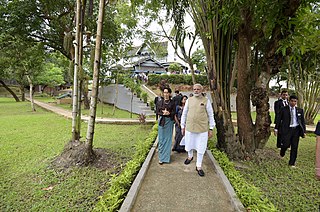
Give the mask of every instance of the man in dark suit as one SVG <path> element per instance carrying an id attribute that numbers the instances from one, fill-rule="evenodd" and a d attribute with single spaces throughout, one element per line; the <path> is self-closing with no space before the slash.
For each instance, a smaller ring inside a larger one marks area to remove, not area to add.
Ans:
<path id="1" fill-rule="evenodd" d="M 180 104 L 182 97 L 182 95 L 179 90 L 175 90 L 175 95 L 172 99 L 175 103 L 176 106 Z"/>
<path id="2" fill-rule="evenodd" d="M 274 129 L 275 135 L 281 132 L 282 144 L 280 154 L 281 157 L 284 157 L 287 149 L 291 146 L 289 165 L 290 166 L 295 168 L 295 164 L 297 156 L 299 140 L 299 136 L 305 137 L 306 128 L 305 125 L 304 113 L 303 109 L 296 107 L 298 99 L 296 95 L 291 95 L 289 99 L 289 105 L 281 108 L 276 120 L 275 131 Z"/>
<path id="3" fill-rule="evenodd" d="M 286 90 L 282 90 L 280 98 L 276 101 L 275 100 L 274 106 L 275 118 L 274 123 L 276 123 L 276 120 L 278 115 L 280 111 L 283 107 L 288 105 L 288 91 Z M 277 148 L 281 148 L 282 144 L 281 133 L 278 133 L 277 136 Z"/>

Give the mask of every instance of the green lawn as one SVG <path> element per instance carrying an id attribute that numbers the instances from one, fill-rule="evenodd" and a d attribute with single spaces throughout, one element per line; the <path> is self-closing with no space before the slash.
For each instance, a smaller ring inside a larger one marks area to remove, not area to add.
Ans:
<path id="1" fill-rule="evenodd" d="M 41 109 L 37 107 L 37 112 L 31 112 L 29 101 L 16 103 L 12 98 L 0 98 L 0 118 L 1 122 L 0 137 L 0 211 L 89 211 L 94 207 L 98 200 L 98 198 L 107 188 L 106 184 L 110 179 L 111 174 L 122 169 L 123 165 L 131 158 L 135 150 L 133 147 L 138 140 L 144 140 L 152 126 L 132 125 L 127 126 L 107 125 L 103 125 L 97 124 L 95 130 L 94 147 L 104 148 L 111 152 L 110 161 L 113 161 L 116 167 L 103 171 L 93 168 L 77 168 L 67 172 L 56 171 L 50 168 L 50 163 L 54 157 L 60 154 L 64 146 L 71 137 L 71 121 L 59 116 Z M 83 122 L 82 127 L 82 136 L 85 137 L 87 125 Z"/>
<path id="2" fill-rule="evenodd" d="M 311 134 L 305 138 L 300 140 L 296 168 L 292 168 L 288 166 L 290 151 L 287 151 L 286 155 L 283 160 L 278 156 L 279 150 L 275 148 L 276 144 L 276 138 L 272 134 L 262 156 L 258 161 L 245 162 L 240 166 L 243 168 L 237 168 L 248 182 L 260 188 L 268 199 L 281 211 L 307 211 L 314 212 L 319 211 L 320 203 L 320 181 L 315 181 L 315 136 Z"/>

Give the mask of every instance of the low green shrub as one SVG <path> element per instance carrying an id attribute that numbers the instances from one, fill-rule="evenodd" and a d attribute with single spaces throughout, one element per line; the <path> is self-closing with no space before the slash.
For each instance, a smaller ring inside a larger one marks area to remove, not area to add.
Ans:
<path id="1" fill-rule="evenodd" d="M 136 84 L 135 93 L 136 91 L 137 97 L 138 98 L 142 97 L 141 96 L 142 90 L 140 86 L 140 84 Z"/>
<path id="2" fill-rule="evenodd" d="M 142 92 L 141 96 L 143 100 L 144 103 L 147 103 L 148 99 L 148 94 L 146 92 Z"/>
<path id="3" fill-rule="evenodd" d="M 244 206 L 248 211 L 256 211 L 258 212 L 263 211 L 270 212 L 274 211 L 278 211 L 276 207 L 266 198 L 264 198 L 262 192 L 256 187 L 246 182 L 240 173 L 235 169 L 234 165 L 228 158 L 226 154 L 220 151 L 216 148 L 209 147 L 215 158 L 218 162 L 220 166 L 231 183 L 237 195 Z"/>
<path id="4" fill-rule="evenodd" d="M 113 175 L 111 181 L 109 182 L 110 188 L 101 196 L 99 201 L 94 210 L 95 211 L 115 211 L 119 209 L 126 195 L 129 190 L 131 185 L 133 182 L 149 151 L 157 136 L 157 124 L 155 124 L 152 129 L 148 137 L 145 141 L 138 141 L 135 146 L 135 153 L 132 159 L 126 165 L 123 171 L 120 175 Z"/>
<path id="5" fill-rule="evenodd" d="M 149 75 L 148 76 L 148 85 L 150 86 L 157 85 L 159 84 L 161 80 L 168 80 L 166 81 L 170 84 L 178 84 L 193 85 L 192 79 L 191 75 L 183 75 L 177 74 L 165 75 L 151 74 Z M 196 82 L 201 84 L 204 85 L 208 85 L 207 75 L 195 75 Z"/>
<path id="6" fill-rule="evenodd" d="M 151 101 L 149 102 L 151 110 L 154 110 L 155 109 L 155 105 L 154 101 Z"/>

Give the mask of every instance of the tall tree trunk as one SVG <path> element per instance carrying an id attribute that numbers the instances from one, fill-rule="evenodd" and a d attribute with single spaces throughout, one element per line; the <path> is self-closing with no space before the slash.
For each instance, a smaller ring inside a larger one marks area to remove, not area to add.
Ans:
<path id="1" fill-rule="evenodd" d="M 41 93 L 43 93 L 45 89 L 47 86 L 48 85 L 44 85 L 42 86 L 41 87 Z"/>
<path id="2" fill-rule="evenodd" d="M 83 94 L 82 93 L 83 80 L 79 80 L 78 83 L 79 83 L 78 88 L 79 86 L 78 93 L 78 99 L 77 110 L 77 114 L 76 127 L 78 134 L 78 138 L 77 136 L 76 140 L 80 140 L 81 136 L 80 134 L 81 130 L 81 123 L 82 103 L 83 102 L 82 99 Z M 81 75 L 81 71 L 79 69 L 79 75 Z"/>
<path id="3" fill-rule="evenodd" d="M 21 101 L 23 101 L 24 103 L 25 99 L 25 89 L 23 83 L 22 83 L 19 85 L 21 97 Z"/>
<path id="4" fill-rule="evenodd" d="M 3 80 L 0 80 L 0 84 L 2 84 L 5 89 L 12 95 L 16 102 L 19 102 L 20 101 L 18 97 L 14 92 L 11 88 L 10 90 L 10 87 L 7 86 Z"/>
<path id="5" fill-rule="evenodd" d="M 78 115 L 78 110 L 79 98 L 81 98 L 77 95 L 79 95 L 78 89 L 79 90 L 78 80 L 79 66 L 79 49 L 80 31 L 81 25 L 80 27 L 81 9 L 81 0 L 77 0 L 76 13 L 76 35 L 74 45 L 75 50 L 74 67 L 73 91 L 73 99 L 72 104 L 73 102 L 72 115 L 72 141 L 74 141 L 79 140 L 80 136 L 80 131 L 78 131 L 77 119 Z"/>
<path id="6" fill-rule="evenodd" d="M 118 81 L 118 75 L 117 73 L 116 86 L 115 84 L 116 88 L 116 92 L 114 100 L 112 115 L 115 115 L 116 107 L 118 99 L 119 90 Z M 131 119 L 132 117 L 132 108 L 131 110 Z M 132 101 L 131 102 L 131 107 L 132 105 Z M 130 99 L 132 100 L 132 98 Z"/>
<path id="7" fill-rule="evenodd" d="M 90 109 L 90 101 L 89 97 L 88 84 L 88 79 L 85 78 L 84 82 L 83 80 L 83 98 L 84 108 L 86 109 Z"/>
<path id="8" fill-rule="evenodd" d="M 101 57 L 102 34 L 103 28 L 103 22 L 105 9 L 105 4 L 106 0 L 100 0 L 99 7 L 99 12 L 97 28 L 96 42 L 95 51 L 94 70 L 93 75 L 93 82 L 91 99 L 90 110 L 90 114 L 89 118 L 88 125 L 86 140 L 86 145 L 87 155 L 90 156 L 93 154 L 92 148 L 93 144 L 94 131 L 96 114 L 96 110 L 98 94 L 99 80 L 99 76 Z"/>
<path id="9" fill-rule="evenodd" d="M 34 101 L 33 94 L 34 93 L 33 90 L 33 84 L 31 79 L 29 75 L 26 75 L 30 88 L 29 91 L 29 95 L 31 106 L 32 112 L 35 112 L 36 110 L 34 105 Z"/>
<path id="10" fill-rule="evenodd" d="M 250 67 L 251 61 L 251 43 L 252 41 L 250 33 L 243 25 L 238 31 L 238 50 L 237 65 L 238 69 L 237 82 L 237 95 L 236 99 L 237 117 L 238 134 L 240 142 L 244 143 L 246 153 L 250 155 L 254 152 L 255 148 L 254 139 L 254 128 L 251 116 L 250 98 L 251 84 L 251 75 L 252 75 Z"/>
<path id="11" fill-rule="evenodd" d="M 190 63 L 189 64 L 191 71 L 191 75 L 193 84 L 196 84 L 195 73 L 194 66 L 193 68 L 193 63 L 192 62 Z"/>
<path id="12" fill-rule="evenodd" d="M 237 61 L 235 61 L 233 66 L 232 73 L 230 81 L 229 89 L 231 93 L 232 93 L 232 92 L 234 88 L 234 84 L 237 77 L 238 69 L 237 65 Z M 238 51 L 236 51 L 235 54 L 235 58 L 238 58 Z"/>

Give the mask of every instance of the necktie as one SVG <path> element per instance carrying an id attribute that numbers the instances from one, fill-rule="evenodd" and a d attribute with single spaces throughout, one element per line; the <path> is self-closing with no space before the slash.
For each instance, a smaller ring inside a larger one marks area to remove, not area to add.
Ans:
<path id="1" fill-rule="evenodd" d="M 293 120 L 294 122 L 293 118 L 294 120 L 294 110 L 291 106 L 290 108 L 290 114 L 291 118 L 290 121 L 290 125 L 293 125 Z"/>

